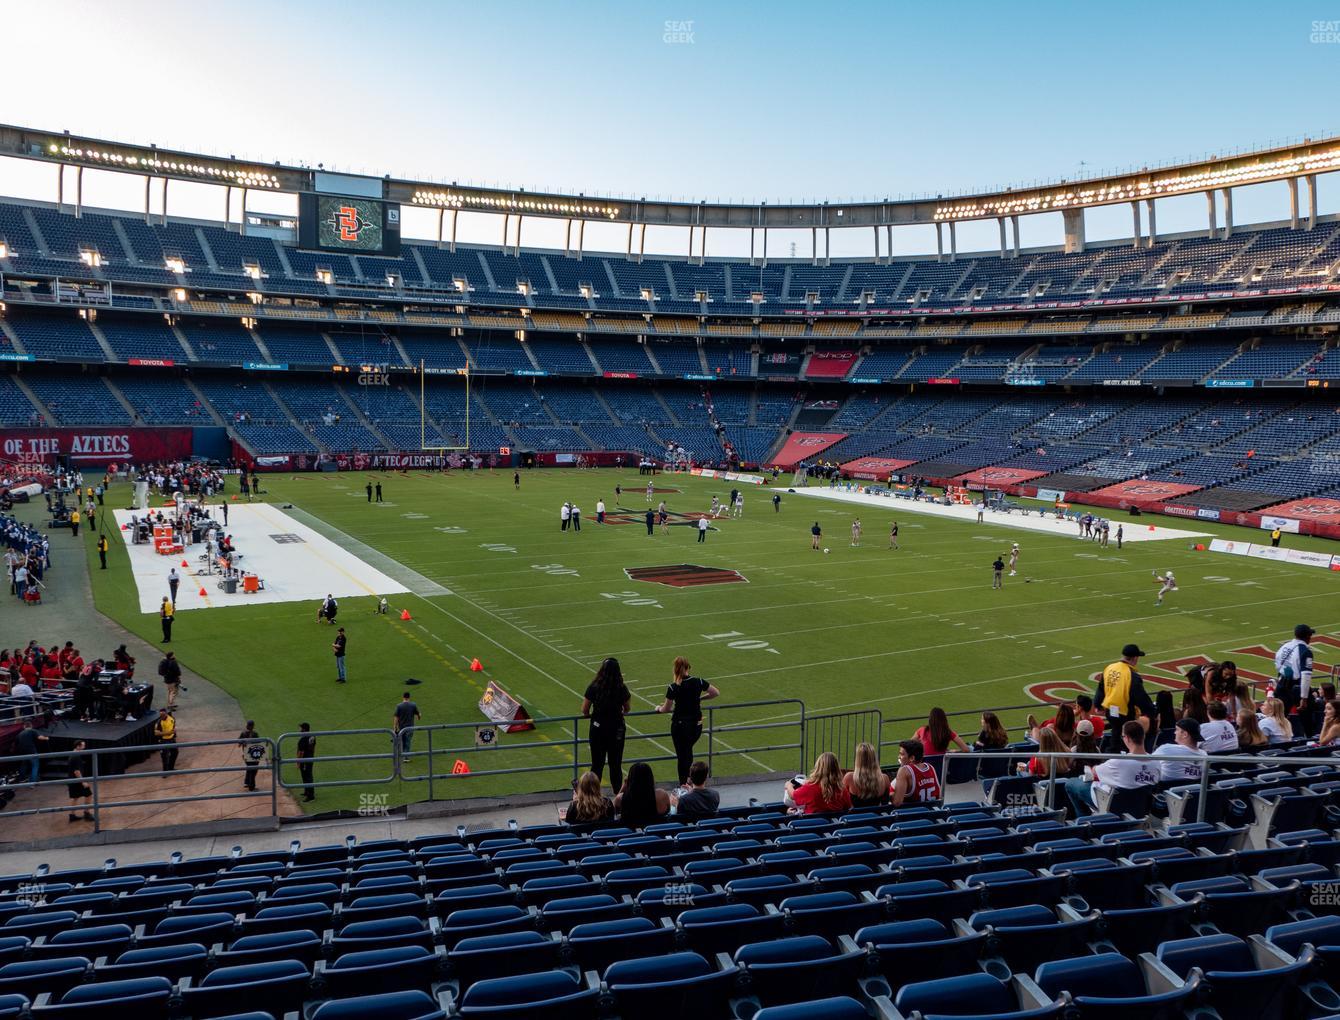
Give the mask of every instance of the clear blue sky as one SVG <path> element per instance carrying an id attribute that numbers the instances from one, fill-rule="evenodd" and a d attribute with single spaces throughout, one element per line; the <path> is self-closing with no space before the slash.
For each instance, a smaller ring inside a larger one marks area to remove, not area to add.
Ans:
<path id="1" fill-rule="evenodd" d="M 1335 101 L 1340 78 L 1340 45 L 1311 42 L 1314 19 L 1340 18 L 1340 8 L 1318 3 L 1060 3 L 754 2 L 750 0 L 490 4 L 416 0 L 356 3 L 235 2 L 213 5 L 48 0 L 7 10 L 6 101 L 0 117 L 10 122 L 189 148 L 376 172 L 593 192 L 735 200 L 874 197 L 953 192 L 1251 147 L 1286 137 L 1340 133 Z M 1286 213 L 1283 185 L 1241 190 L 1235 204 L 1238 223 L 1280 218 Z M 1203 226 L 1205 202 L 1197 197 L 1160 206 L 1161 230 Z M 52 197 L 51 177 L 7 168 L 4 191 Z M 1090 237 L 1128 235 L 1130 212 L 1124 207 L 1090 216 Z M 135 186 L 90 184 L 90 201 L 132 205 L 140 199 Z M 1055 243 L 1061 231 L 1055 215 L 1028 223 L 1025 242 Z M 202 206 L 187 190 L 173 210 L 219 217 L 221 199 Z M 869 254 L 869 232 L 835 239 L 835 253 Z M 965 229 L 960 247 L 994 244 L 995 225 Z M 930 235 L 896 233 L 898 248 L 925 251 Z M 739 239 L 709 238 L 709 254 L 738 254 Z M 623 237 L 588 230 L 588 247 L 623 245 Z M 1335 211 L 1340 187 L 1324 178 L 1323 211 Z M 562 243 L 538 224 L 526 243 Z M 665 233 L 661 246 L 683 251 L 683 234 Z M 496 225 L 476 235 L 496 243 Z"/>

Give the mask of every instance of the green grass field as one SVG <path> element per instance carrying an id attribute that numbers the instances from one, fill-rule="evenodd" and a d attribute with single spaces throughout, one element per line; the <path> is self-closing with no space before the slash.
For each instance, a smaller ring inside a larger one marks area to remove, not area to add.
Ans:
<path id="1" fill-rule="evenodd" d="M 494 678 L 538 716 L 574 716 L 595 668 L 605 655 L 619 657 L 638 712 L 660 702 L 677 654 L 721 689 L 722 721 L 777 724 L 729 735 L 723 742 L 734 748 L 794 742 L 793 707 L 728 709 L 727 705 L 800 698 L 809 714 L 877 709 L 886 720 L 923 715 L 934 704 L 951 711 L 1028 702 L 1028 686 L 1051 681 L 1078 690 L 1130 640 L 1145 647 L 1147 675 L 1175 678 L 1178 661 L 1199 655 L 1236 658 L 1243 671 L 1271 672 L 1257 645 L 1273 649 L 1302 621 L 1329 635 L 1340 631 L 1335 572 L 1191 550 L 1187 541 L 1128 543 L 1123 550 L 991 524 L 971 525 L 908 512 L 899 503 L 864 515 L 863 547 L 848 544 L 852 507 L 787 495 L 774 514 L 768 489 L 747 488 L 745 518 L 719 520 L 703 545 L 689 524 L 646 536 L 644 479 L 632 471 L 530 471 L 514 492 L 510 470 L 494 473 L 314 474 L 266 476 L 267 501 L 296 507 L 452 590 L 450 596 L 393 595 L 391 615 L 375 615 L 375 599 L 342 599 L 340 620 L 349 634 L 349 684 L 334 685 L 329 630 L 314 623 L 315 603 L 243 606 L 180 613 L 172 643 L 183 663 L 231 692 L 265 735 L 277 736 L 308 720 L 316 730 L 387 727 L 408 676 L 426 723 L 481 723 L 477 704 L 484 682 Z M 571 746 L 572 727 L 553 722 L 527 737 L 504 736 L 501 749 L 437 756 L 438 774 L 460 756 L 475 770 L 544 764 L 553 772 L 436 782 L 437 797 L 565 788 L 570 778 L 570 750 L 554 747 L 514 750 L 520 740 Z M 98 608 L 155 644 L 158 618 L 140 614 L 123 547 L 114 540 L 109 572 L 92 571 Z M 736 570 L 749 582 L 681 588 L 629 579 L 624 569 L 680 564 Z M 730 484 L 674 475 L 655 478 L 672 512 L 700 512 Z M 357 806 L 360 793 L 388 794 L 391 805 L 428 796 L 423 781 L 322 791 L 321 809 Z M 718 742 L 718 774 L 797 768 L 799 750 L 731 754 Z M 627 759 L 669 752 L 666 717 L 634 718 Z M 1123 517 L 1127 532 L 1153 524 L 1263 541 L 1264 533 L 1157 517 Z M 1017 540 L 1023 549 L 1019 576 L 993 592 L 989 563 Z M 384 778 L 386 762 L 322 763 L 318 778 Z M 321 755 L 380 752 L 386 738 L 375 735 L 322 742 Z M 1160 609 L 1154 606 L 1151 570 L 1174 569 L 1181 587 Z M 596 526 L 595 503 L 599 496 L 636 514 L 629 524 Z M 569 498 L 584 508 L 581 534 L 559 532 L 559 506 Z M 383 483 L 387 505 L 369 506 L 361 489 L 368 477 Z M 830 555 L 810 551 L 809 526 L 819 519 Z M 917 723 L 885 722 L 886 741 L 909 735 Z M 464 727 L 435 741 L 473 745 L 473 734 Z M 1325 549 L 1335 544 L 1289 535 L 1290 547 Z M 887 549 L 889 520 L 901 523 L 900 551 Z M 976 718 L 962 718 L 956 728 L 975 734 Z M 1334 662 L 1334 649 L 1320 645 L 1319 659 Z M 468 671 L 477 656 L 486 672 Z"/>

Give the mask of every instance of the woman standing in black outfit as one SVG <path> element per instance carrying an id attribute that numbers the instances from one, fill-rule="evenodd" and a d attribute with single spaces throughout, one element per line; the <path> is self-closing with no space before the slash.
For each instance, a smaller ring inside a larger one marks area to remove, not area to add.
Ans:
<path id="1" fill-rule="evenodd" d="M 712 700 L 720 695 L 718 689 L 703 679 L 690 675 L 690 663 L 683 657 L 677 657 L 674 662 L 674 678 L 667 690 L 665 702 L 655 709 L 659 714 L 672 711 L 671 734 L 677 757 L 679 786 L 687 785 L 689 770 L 694 758 L 694 747 L 702 732 L 701 700 Z"/>
<path id="2" fill-rule="evenodd" d="M 630 710 L 631 694 L 623 679 L 618 659 L 607 658 L 602 663 L 593 680 L 585 692 L 581 714 L 591 720 L 588 740 L 591 753 L 591 771 L 601 778 L 607 758 L 610 766 L 611 789 L 618 791 L 623 783 L 622 760 L 626 733 L 624 717 Z"/>

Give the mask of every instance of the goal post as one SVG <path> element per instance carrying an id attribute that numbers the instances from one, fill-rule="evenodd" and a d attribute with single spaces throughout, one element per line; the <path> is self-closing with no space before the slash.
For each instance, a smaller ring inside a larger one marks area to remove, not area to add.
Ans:
<path id="1" fill-rule="evenodd" d="M 455 370 L 455 377 L 463 379 L 463 390 L 464 394 L 463 409 L 464 432 L 460 437 L 463 445 L 428 444 L 430 426 L 436 434 L 436 427 L 430 425 L 426 397 L 426 383 L 427 375 L 424 362 L 422 358 L 419 363 L 420 389 L 420 449 L 426 452 L 444 453 L 449 452 L 464 452 L 470 450 L 470 372 L 468 364 L 463 368 Z M 445 431 L 441 437 L 446 438 Z M 444 378 L 452 378 L 451 374 Z"/>

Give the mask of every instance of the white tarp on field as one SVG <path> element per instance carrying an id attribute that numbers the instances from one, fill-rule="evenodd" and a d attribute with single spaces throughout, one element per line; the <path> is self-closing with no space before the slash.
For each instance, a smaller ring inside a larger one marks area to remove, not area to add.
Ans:
<path id="1" fill-rule="evenodd" d="M 151 543 L 131 545 L 129 531 L 120 532 L 126 542 L 142 613 L 157 613 L 163 596 L 168 594 L 167 573 L 175 566 L 182 577 L 175 606 L 178 611 L 234 605 L 322 600 L 328 592 L 339 598 L 404 593 L 406 587 L 277 508 L 266 504 L 230 505 L 227 531 L 242 558 L 237 566 L 264 579 L 264 591 L 244 595 L 239 584 L 237 594 L 228 595 L 218 584 L 220 575 L 196 574 L 206 568 L 201 558 L 205 550 L 203 543 L 187 547 L 184 556 L 159 556 Z M 118 527 L 128 524 L 135 511 L 118 509 L 114 512 Z M 190 566 L 180 566 L 184 558 Z M 198 595 L 202 586 L 207 594 Z"/>
<path id="2" fill-rule="evenodd" d="M 794 493 L 787 493 L 786 498 L 795 495 L 871 507 L 892 518 L 905 514 L 924 514 L 976 524 L 977 507 L 965 505 L 945 505 L 880 494 L 863 493 L 852 490 L 813 487 L 796 489 Z M 987 509 L 983 520 L 987 524 L 1050 534 L 1062 537 L 1079 538 L 1079 526 L 1072 520 L 1058 520 L 1050 513 L 1044 516 L 1037 512 L 997 512 Z M 1123 543 L 1208 537 L 1203 533 L 1166 527 L 1146 517 L 1132 519 L 1123 514 L 1121 518 L 1111 517 L 1110 544 L 1115 547 L 1117 524 L 1123 526 Z M 878 528 L 869 522 L 866 529 L 872 533 Z"/>

